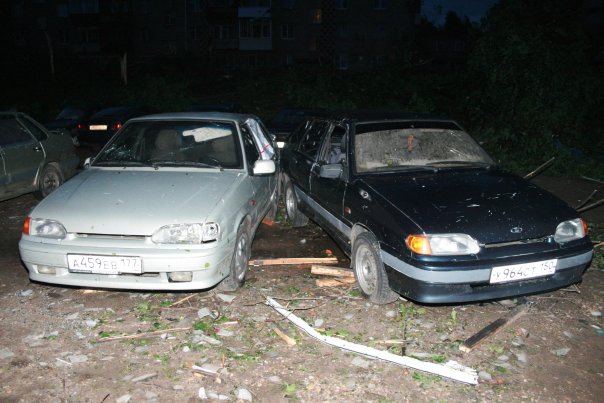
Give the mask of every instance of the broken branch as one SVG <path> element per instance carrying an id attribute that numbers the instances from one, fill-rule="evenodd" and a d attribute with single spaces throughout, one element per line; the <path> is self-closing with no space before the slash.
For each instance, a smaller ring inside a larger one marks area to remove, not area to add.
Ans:
<path id="1" fill-rule="evenodd" d="M 598 191 L 597 189 L 593 191 L 582 203 L 578 205 L 575 209 L 578 209 L 582 207 L 589 202 Z"/>
<path id="2" fill-rule="evenodd" d="M 603 204 L 604 204 L 604 198 L 598 201 L 588 205 L 579 209 L 577 209 L 577 212 L 581 213 L 583 212 L 599 206 Z"/>
<path id="3" fill-rule="evenodd" d="M 196 295 L 197 294 L 192 294 L 173 303 L 169 306 L 172 307 L 178 305 L 188 300 Z"/>
<path id="4" fill-rule="evenodd" d="M 297 344 L 295 340 L 286 334 L 280 329 L 277 327 L 275 327 L 274 330 L 277 335 L 286 342 L 287 345 L 292 346 L 296 345 Z"/>
<path id="5" fill-rule="evenodd" d="M 539 174 L 543 171 L 553 163 L 556 157 L 552 157 L 552 158 L 541 165 L 531 172 L 524 176 L 524 179 L 531 179 Z"/>

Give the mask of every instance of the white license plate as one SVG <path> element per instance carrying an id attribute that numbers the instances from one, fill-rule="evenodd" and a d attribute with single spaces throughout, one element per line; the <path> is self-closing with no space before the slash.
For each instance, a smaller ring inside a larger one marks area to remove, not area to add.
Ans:
<path id="1" fill-rule="evenodd" d="M 90 125 L 89 127 L 91 131 L 94 130 L 107 130 L 108 126 L 106 125 Z"/>
<path id="2" fill-rule="evenodd" d="M 491 270 L 490 283 L 497 283 L 519 281 L 526 279 L 545 276 L 555 273 L 557 263 L 557 259 L 550 260 L 542 261 L 537 262 L 495 267 Z"/>
<path id="3" fill-rule="evenodd" d="M 80 272 L 100 274 L 114 274 L 125 273 L 142 274 L 142 262 L 140 257 L 124 256 L 83 255 L 67 254 L 68 262 L 68 267 L 71 272 Z"/>

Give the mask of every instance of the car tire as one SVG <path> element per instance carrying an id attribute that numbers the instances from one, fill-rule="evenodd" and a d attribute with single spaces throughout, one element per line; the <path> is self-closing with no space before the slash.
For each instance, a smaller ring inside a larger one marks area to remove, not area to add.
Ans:
<path id="1" fill-rule="evenodd" d="M 358 285 L 361 290 L 369 299 L 372 303 L 379 304 L 386 304 L 396 301 L 400 296 L 389 288 L 388 280 L 380 254 L 379 244 L 371 232 L 363 232 L 357 236 L 354 242 L 352 257 L 353 268 Z"/>
<path id="2" fill-rule="evenodd" d="M 298 201 L 292 184 L 289 180 L 285 186 L 285 190 L 284 197 L 286 214 L 289 221 L 293 227 L 301 227 L 307 225 L 309 220 L 298 208 Z"/>
<path id="3" fill-rule="evenodd" d="M 218 288 L 223 291 L 235 291 L 243 286 L 248 267 L 251 251 L 251 239 L 249 227 L 246 221 L 239 226 L 235 243 L 235 247 L 230 266 L 229 275 L 219 284 Z"/>
<path id="4" fill-rule="evenodd" d="M 40 199 L 47 197 L 53 191 L 63 184 L 63 179 L 61 173 L 55 166 L 51 165 L 46 165 L 41 172 L 40 177 L 38 183 L 38 189 L 35 193 L 35 196 Z"/>

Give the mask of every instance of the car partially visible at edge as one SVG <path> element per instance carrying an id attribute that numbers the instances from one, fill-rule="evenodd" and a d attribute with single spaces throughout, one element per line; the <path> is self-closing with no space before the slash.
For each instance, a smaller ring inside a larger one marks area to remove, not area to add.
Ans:
<path id="1" fill-rule="evenodd" d="M 24 113 L 18 112 L 0 112 L 0 200 L 4 200 L 33 192 L 40 198 L 47 196 L 75 174 L 78 166 L 79 160 L 75 153 L 73 144 L 69 135 L 49 132 L 40 124 L 32 118 Z"/>

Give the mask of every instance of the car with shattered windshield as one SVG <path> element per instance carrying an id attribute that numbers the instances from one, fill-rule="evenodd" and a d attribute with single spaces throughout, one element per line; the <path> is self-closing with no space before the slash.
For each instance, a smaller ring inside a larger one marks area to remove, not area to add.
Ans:
<path id="1" fill-rule="evenodd" d="M 454 303 L 506 298 L 558 289 L 579 282 L 594 256 L 585 222 L 576 211 L 551 194 L 531 183 L 498 167 L 490 156 L 454 121 L 412 114 L 398 114 L 353 112 L 309 119 L 292 137 L 282 152 L 282 183 L 287 217 L 294 226 L 303 226 L 311 218 L 323 227 L 351 258 L 351 264 L 360 289 L 374 303 L 388 303 L 401 296 L 421 303 Z"/>
<path id="2" fill-rule="evenodd" d="M 8 199 L 32 192 L 39 198 L 44 198 L 76 173 L 79 162 L 70 136 L 66 134 L 50 132 L 28 115 L 20 112 L 0 112 L 0 201 Z"/>
<path id="3" fill-rule="evenodd" d="M 150 290 L 180 290 L 207 289 L 220 283 L 223 290 L 235 290 L 243 284 L 248 266 L 251 245 L 256 229 L 266 215 L 274 215 L 277 204 L 276 160 L 272 142 L 261 121 L 253 115 L 221 113 L 173 113 L 153 115 L 132 119 L 124 125 L 94 159 L 88 161 L 84 170 L 34 208 L 25 221 L 19 250 L 31 280 L 71 286 Z"/>

